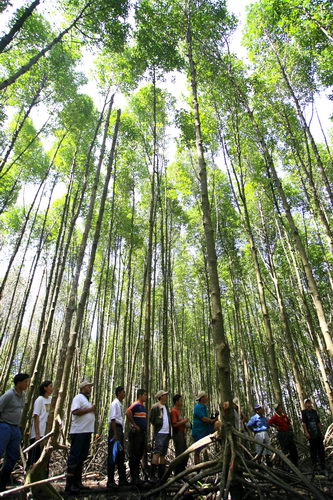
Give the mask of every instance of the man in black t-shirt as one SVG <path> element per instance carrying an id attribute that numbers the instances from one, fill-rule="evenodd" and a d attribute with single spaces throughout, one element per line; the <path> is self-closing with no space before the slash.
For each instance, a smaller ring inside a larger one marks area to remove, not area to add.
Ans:
<path id="1" fill-rule="evenodd" d="M 317 462 L 317 457 L 319 457 L 320 466 L 322 470 L 325 470 L 325 451 L 323 441 L 323 436 L 319 417 L 317 411 L 312 408 L 312 401 L 308 398 L 304 400 L 305 409 L 302 412 L 302 419 L 303 427 L 305 435 L 309 442 L 310 446 L 310 450 L 311 460 L 314 467 Z"/>

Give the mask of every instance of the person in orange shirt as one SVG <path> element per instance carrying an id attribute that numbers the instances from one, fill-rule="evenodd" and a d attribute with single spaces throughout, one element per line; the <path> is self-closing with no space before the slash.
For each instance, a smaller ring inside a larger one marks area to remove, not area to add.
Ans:
<path id="1" fill-rule="evenodd" d="M 186 426 L 190 426 L 189 419 L 182 416 L 182 412 L 183 400 L 181 394 L 176 394 L 173 398 L 174 405 L 170 413 L 171 420 L 173 431 L 173 437 L 175 449 L 175 453 L 176 457 L 185 451 L 187 447 L 185 432 Z M 184 470 L 185 470 L 188 461 L 188 457 L 185 457 L 180 463 L 176 465 L 175 470 L 175 476 Z"/>

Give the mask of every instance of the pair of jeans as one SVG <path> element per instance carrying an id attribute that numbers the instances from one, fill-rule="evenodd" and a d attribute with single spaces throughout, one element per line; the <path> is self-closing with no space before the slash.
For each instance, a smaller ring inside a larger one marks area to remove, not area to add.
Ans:
<path id="1" fill-rule="evenodd" d="M 138 430 L 134 428 L 130 430 L 128 437 L 129 445 L 129 464 L 131 475 L 132 480 L 138 480 L 140 472 L 140 463 L 143 457 L 145 449 L 146 441 L 146 432 L 142 430 Z"/>
<path id="2" fill-rule="evenodd" d="M 119 477 L 119 483 L 126 483 L 126 470 L 125 463 L 124 440 L 123 426 L 119 424 L 116 424 L 117 435 L 118 435 L 119 446 L 115 461 L 113 459 L 113 454 L 115 442 L 113 438 L 114 438 L 114 434 L 110 423 L 108 438 L 108 484 L 114 483 L 114 479 L 115 467 L 117 466 Z"/>
<path id="3" fill-rule="evenodd" d="M 20 457 L 20 449 L 21 435 L 20 428 L 17 426 L 3 422 L 0 422 L 0 458 L 4 457 L 4 461 L 2 469 L 0 475 L 0 490 L 5 488 L 9 481 L 11 473 L 16 463 Z"/>

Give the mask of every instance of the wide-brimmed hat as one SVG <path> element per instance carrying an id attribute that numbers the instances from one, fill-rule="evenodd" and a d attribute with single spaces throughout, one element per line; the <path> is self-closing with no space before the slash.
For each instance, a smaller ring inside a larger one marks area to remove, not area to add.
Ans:
<path id="1" fill-rule="evenodd" d="M 156 396 L 155 394 L 156 399 L 159 399 L 164 395 L 168 394 L 168 391 L 160 390 L 156 393 Z"/>
<path id="2" fill-rule="evenodd" d="M 90 380 L 85 379 L 80 383 L 79 388 L 81 389 L 87 386 L 93 386 L 94 384 L 89 381 Z"/>
<path id="3" fill-rule="evenodd" d="M 201 398 L 208 395 L 207 394 L 205 391 L 200 391 L 195 399 L 196 401 L 200 401 Z"/>

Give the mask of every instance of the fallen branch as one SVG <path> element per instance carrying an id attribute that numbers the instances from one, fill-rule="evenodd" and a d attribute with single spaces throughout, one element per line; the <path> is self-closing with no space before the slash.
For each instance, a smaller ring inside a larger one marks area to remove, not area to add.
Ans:
<path id="1" fill-rule="evenodd" d="M 54 431 L 49 432 L 49 433 L 42 437 L 37 441 L 36 441 L 23 450 L 22 453 L 26 453 L 30 451 L 32 449 L 38 444 L 47 438 L 54 434 Z"/>

